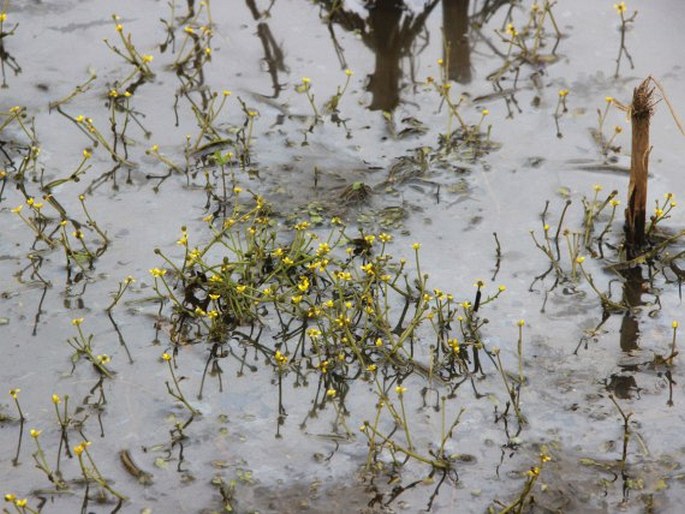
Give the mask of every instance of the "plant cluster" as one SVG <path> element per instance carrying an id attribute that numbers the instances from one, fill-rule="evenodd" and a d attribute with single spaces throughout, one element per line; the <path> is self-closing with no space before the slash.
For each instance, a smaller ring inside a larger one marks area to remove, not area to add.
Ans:
<path id="1" fill-rule="evenodd" d="M 166 265 L 150 270 L 160 302 L 169 304 L 171 348 L 161 357 L 169 366 L 172 382 L 166 384 L 170 395 L 187 407 L 192 417 L 200 413 L 182 392 L 175 370 L 178 348 L 189 344 L 209 345 L 209 354 L 198 395 L 202 397 L 206 373 L 217 377 L 221 388 L 222 360 L 233 356 L 242 362 L 251 352 L 273 370 L 278 392 L 278 428 L 286 421 L 287 383 L 302 384 L 317 380 L 309 418 L 328 408 L 333 410 L 336 428 L 345 439 L 356 437 L 347 420 L 360 415 L 349 411 L 347 397 L 359 381 L 369 384 L 376 399 L 374 414 L 360 425 L 368 447 L 367 471 L 398 477 L 407 461 L 427 466 L 429 478 L 440 477 L 434 496 L 445 479 L 456 480 L 457 461 L 446 449 L 459 423 L 462 409 L 453 420 L 446 419 L 446 402 L 454 402 L 457 389 L 466 382 L 477 388 L 476 378 L 485 376 L 484 356 L 504 381 L 506 410 L 500 416 L 507 419 L 511 408 L 520 429 L 525 421 L 520 409 L 520 389 L 524 381 L 522 358 L 523 320 L 519 324 L 519 372 L 514 378 L 505 371 L 498 347 L 490 348 L 481 332 L 488 320 L 479 316 L 479 309 L 497 299 L 505 290 L 504 285 L 488 296 L 479 280 L 474 301 L 457 301 L 453 295 L 428 285 L 428 275 L 421 269 L 419 243 L 413 243 L 413 260 L 397 259 L 388 252 L 393 238 L 389 233 L 353 233 L 338 219 L 332 219 L 330 231 L 315 231 L 306 220 L 287 228 L 278 224 L 269 205 L 258 194 L 243 202 L 244 193 L 236 186 L 232 213 L 225 219 L 205 218 L 213 234 L 208 243 L 193 246 L 188 230 L 183 228 L 177 242 L 185 254 L 180 263 L 158 251 Z M 412 421 L 403 402 L 408 390 L 423 382 L 423 394 L 433 391 L 439 398 L 434 408 L 442 413 L 440 442 L 433 449 L 419 450 L 412 436 Z M 390 502 L 408 486 L 398 488 L 383 502 Z"/>

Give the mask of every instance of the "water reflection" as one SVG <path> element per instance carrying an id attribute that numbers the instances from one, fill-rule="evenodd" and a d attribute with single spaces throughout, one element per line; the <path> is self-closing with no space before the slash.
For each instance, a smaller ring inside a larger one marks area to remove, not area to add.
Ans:
<path id="1" fill-rule="evenodd" d="M 642 300 L 642 295 L 645 286 L 645 282 L 642 276 L 642 270 L 639 266 L 625 270 L 623 274 L 625 279 L 623 294 L 623 301 L 627 308 L 623 317 L 620 333 L 620 347 L 623 352 L 629 352 L 638 349 L 639 324 L 637 319 L 634 314 L 634 309 L 645 304 Z"/>
<path id="2" fill-rule="evenodd" d="M 331 1 L 323 2 L 328 13 L 329 27 L 336 50 L 343 64 L 344 57 L 331 23 L 342 26 L 345 30 L 359 33 L 363 42 L 375 55 L 374 71 L 370 74 L 366 89 L 373 96 L 368 108 L 371 110 L 393 111 L 400 102 L 400 91 L 402 75 L 401 60 L 404 56 L 411 58 L 421 52 L 427 45 L 428 37 L 425 25 L 427 19 L 440 0 L 431 0 L 425 3 L 422 11 L 416 14 L 408 10 L 402 0 L 378 0 L 369 7 L 367 19 L 363 19 L 359 14 L 341 9 L 338 2 Z M 414 48 L 417 43 L 422 45 L 418 48 Z"/>
<path id="3" fill-rule="evenodd" d="M 442 2 L 441 34 L 436 34 L 442 41 L 445 78 L 463 84 L 469 84 L 473 78 L 471 56 L 473 42 L 469 37 L 471 32 L 478 34 L 495 53 L 506 60 L 506 56 L 495 49 L 494 44 L 478 32 L 502 7 L 509 6 L 510 10 L 505 19 L 511 19 L 511 4 L 505 0 L 488 0 L 472 2 L 468 0 L 424 0 L 423 5 L 409 7 L 404 0 L 378 0 L 366 3 L 365 9 L 355 8 L 338 0 L 319 0 L 319 5 L 341 68 L 349 68 L 344 49 L 338 38 L 335 27 L 340 27 L 345 31 L 356 35 L 374 54 L 375 61 L 365 88 L 371 95 L 368 110 L 393 111 L 400 103 L 404 76 L 408 75 L 409 83 L 416 83 L 416 67 L 414 59 L 428 47 L 431 35 L 425 23 L 437 5 Z M 257 0 L 245 0 L 246 8 L 257 23 L 256 34 L 260 41 L 263 52 L 262 62 L 271 79 L 272 93 L 271 98 L 278 98 L 285 87 L 278 78 L 280 74 L 289 72 L 285 59 L 283 47 L 279 45 L 267 21 L 276 2 L 271 0 L 265 10 L 261 10 Z M 499 82 L 502 72 L 492 81 L 498 95 L 502 95 L 503 89 Z M 409 70 L 405 74 L 401 59 L 409 59 Z M 192 2 L 189 2 L 189 17 L 192 17 Z M 503 70 L 508 71 L 512 66 L 504 66 Z"/>
<path id="4" fill-rule="evenodd" d="M 443 0 L 442 4 L 443 14 L 443 28 L 445 40 L 444 51 L 444 60 L 447 64 L 448 78 L 463 84 L 467 84 L 472 80 L 470 55 L 471 49 L 468 36 L 469 22 L 468 12 L 470 0 Z"/>
<path id="5" fill-rule="evenodd" d="M 10 69 L 17 76 L 22 70 L 16 59 L 8 51 L 5 46 L 5 38 L 13 35 L 18 25 L 16 23 L 12 29 L 5 31 L 4 27 L 4 23 L 0 22 L 0 68 L 2 75 L 2 83 L 0 87 L 5 88 L 9 88 L 6 78 L 6 67 Z"/>
<path id="6" fill-rule="evenodd" d="M 279 72 L 287 73 L 289 71 L 285 63 L 285 59 L 283 49 L 278 44 L 271 31 L 269 24 L 264 21 L 270 17 L 270 12 L 276 1 L 272 0 L 266 10 L 262 12 L 259 11 L 255 0 L 246 0 L 246 4 L 255 21 L 259 21 L 257 28 L 257 35 L 260 40 L 264 53 L 263 63 L 264 63 L 272 81 L 273 94 L 269 98 L 278 98 L 284 87 L 280 82 L 278 76 Z"/>

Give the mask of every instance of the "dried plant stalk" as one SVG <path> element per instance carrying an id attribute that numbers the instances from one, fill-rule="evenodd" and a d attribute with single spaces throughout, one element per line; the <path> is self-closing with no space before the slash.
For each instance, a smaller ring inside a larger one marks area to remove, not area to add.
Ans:
<path id="1" fill-rule="evenodd" d="M 637 256 L 645 241 L 645 230 L 648 181 L 648 170 L 650 147 L 649 131 L 650 127 L 650 119 L 653 113 L 654 103 L 654 87 L 650 87 L 652 79 L 648 77 L 634 91 L 632 103 L 630 107 L 632 132 L 631 167 L 627 207 L 625 212 L 626 220 L 625 226 L 627 258 L 631 259 Z"/>

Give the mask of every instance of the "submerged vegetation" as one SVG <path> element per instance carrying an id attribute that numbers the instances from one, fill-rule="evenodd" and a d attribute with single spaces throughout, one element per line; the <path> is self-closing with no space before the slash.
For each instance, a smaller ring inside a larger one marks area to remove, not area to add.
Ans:
<path id="1" fill-rule="evenodd" d="M 58 53 L 74 43 L 75 32 L 93 38 L 92 63 L 74 69 L 66 53 L 48 83 L 36 82 L 24 32 L 45 13 L 4 0 L 0 14 L 3 101 L 0 107 L 0 207 L 4 274 L 0 328 L 7 345 L 3 380 L 10 394 L 0 408 L 1 449 L 13 465 L 2 473 L 6 512 L 98 511 L 289 512 L 300 511 L 391 512 L 398 510 L 517 512 L 583 511 L 584 506 L 657 510 L 680 477 L 678 461 L 664 458 L 670 441 L 649 452 L 650 434 L 641 429 L 651 412 L 638 399 L 668 388 L 667 407 L 675 406 L 678 380 L 678 310 L 685 252 L 674 193 L 659 196 L 650 218 L 632 222 L 648 197 L 646 182 L 651 146 L 633 147 L 632 177 L 610 177 L 610 193 L 584 172 L 620 171 L 627 144 L 620 116 L 652 113 L 662 86 L 650 77 L 636 89 L 648 95 L 644 110 L 618 100 L 635 81 L 600 91 L 596 122 L 584 120 L 578 102 L 591 102 L 574 77 L 555 74 L 562 61 L 574 59 L 574 28 L 561 22 L 560 4 L 551 0 L 443 1 L 441 21 L 433 0 L 414 10 L 380 0 L 362 10 L 346 2 L 321 0 L 298 7 L 317 35 L 291 57 L 272 30 L 285 30 L 291 19 L 280 1 L 245 0 L 235 15 L 208 0 L 146 4 L 136 13 L 103 14 L 100 6 L 87 6 L 88 23 L 59 26 Z M 561 200 L 543 200 L 552 188 L 545 159 L 581 131 L 590 131 L 593 159 L 576 166 L 574 188 L 559 188 Z M 622 1 L 613 6 L 620 49 L 613 74 L 618 79 L 624 57 L 634 69 L 629 28 L 640 25 Z M 509 171 L 511 131 L 526 133 L 530 114 L 543 114 L 541 141 L 514 140 L 526 164 Z M 470 85 L 477 53 L 486 65 L 485 80 Z M 612 331 L 620 333 L 620 352 L 611 352 L 601 344 Z M 363 45 L 375 53 L 375 64 L 351 61 Z M 26 92 L 27 83 L 42 92 L 38 101 Z M 578 388 L 584 397 L 568 402 L 565 395 Z M 520 190 L 542 196 L 514 201 Z M 633 185 L 637 165 L 644 183 Z M 483 238 L 482 224 L 497 227 Z M 318 48 L 324 34 L 332 48 Z M 573 422 L 582 434 L 566 433 Z"/>

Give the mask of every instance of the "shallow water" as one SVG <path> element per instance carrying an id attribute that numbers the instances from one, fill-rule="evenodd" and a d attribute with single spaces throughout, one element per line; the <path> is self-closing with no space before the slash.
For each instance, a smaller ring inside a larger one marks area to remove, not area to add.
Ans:
<path id="1" fill-rule="evenodd" d="M 599 299 L 585 283 L 574 292 L 552 287 L 550 278 L 529 287 L 550 262 L 534 245 L 528 231 L 541 232 L 540 215 L 549 199 L 548 222 L 557 223 L 567 193 L 573 201 L 566 223 L 579 227 L 582 201 L 600 183 L 604 194 L 616 189 L 625 204 L 630 135 L 625 113 L 612 109 L 604 126 L 622 125 L 616 162 L 607 168 L 590 133 L 608 95 L 628 104 L 632 90 L 649 73 L 660 81 L 676 111 L 683 112 L 681 2 L 633 1 L 627 9 L 640 11 L 625 39 L 636 68 L 623 61 L 618 79 L 613 78 L 620 37 L 618 16 L 610 2 L 560 2 L 553 8 L 561 33 L 556 62 L 522 66 L 514 98 L 495 95 L 487 76 L 501 65 L 506 46 L 495 34 L 509 7 L 504 4 L 482 28 L 472 28 L 453 91 L 468 94 L 460 113 L 474 125 L 485 107 L 495 149 L 476 160 L 467 152 L 433 160 L 423 174 L 405 160 L 422 147 L 436 148 L 449 123 L 446 108 L 425 79 L 441 75 L 443 5 L 415 1 L 405 13 L 390 6 L 369 16 L 357 3 L 328 30 L 326 7 L 299 0 L 212 3 L 211 60 L 202 64 L 203 82 L 173 107 L 183 83 L 170 66 L 182 52 L 183 30 L 176 27 L 175 53 L 159 50 L 167 35 L 160 19 L 171 20 L 167 2 L 118 1 L 115 12 L 141 54 L 151 54 L 154 77 L 138 86 L 130 100 L 148 134 L 134 123 L 127 129 L 130 169 L 118 168 L 114 180 L 98 181 L 115 166 L 109 154 L 50 106 L 96 73 L 92 87 L 63 106 L 69 116 L 85 115 L 110 139 L 106 93 L 132 69 L 102 42 L 105 37 L 122 48 L 112 18 L 100 2 L 10 2 L 3 31 L 19 23 L 15 33 L 0 40 L 13 60 L 5 61 L 6 87 L 0 91 L 0 111 L 20 104 L 35 121 L 44 183 L 67 176 L 79 165 L 84 147 L 93 151 L 89 169 L 78 182 L 54 187 L 53 194 L 71 216 L 84 220 L 77 195 L 84 194 L 90 213 L 112 241 L 83 279 L 68 275 L 63 251 L 39 245 L 39 276 L 30 273 L 33 234 L 11 209 L 24 202 L 14 170 L 26 138 L 14 123 L 2 131 L 2 166 L 8 173 L 0 200 L 3 231 L 0 241 L 0 342 L 4 364 L 0 376 L 4 389 L 18 388 L 27 423 L 5 420 L 0 426 L 0 485 L 36 507 L 44 498 L 43 512 L 76 512 L 85 494 L 75 458 L 62 458 L 64 479 L 71 480 L 70 494 L 46 495 L 52 484 L 33 464 L 30 428 L 42 428 L 41 442 L 53 466 L 61 437 L 50 395 L 68 396 L 84 426 L 68 431 L 71 446 L 86 438 L 99 469 L 128 498 L 121 512 L 220 512 L 219 480 L 233 484 L 231 503 L 236 512 L 423 511 L 436 484 L 416 485 L 385 506 L 369 505 L 373 497 L 359 475 L 368 453 L 364 437 L 343 438 L 330 407 L 301 427 L 310 410 L 318 381 L 312 372 L 309 386 L 284 383 L 285 422 L 279 427 L 274 371 L 259 355 L 231 342 L 235 355 L 222 360 L 222 386 L 209 376 L 202 399 L 196 398 L 209 350 L 205 344 L 179 346 L 177 360 L 184 390 L 200 413 L 178 438 L 177 424 L 188 420 L 188 412 L 167 394 L 168 369 L 158 356 L 170 348 L 168 309 L 159 317 L 148 269 L 164 265 L 154 248 L 177 261 L 184 259 L 176 240 L 185 225 L 194 245 L 209 240 L 203 169 L 195 157 L 190 164 L 197 175 L 174 174 L 162 183 L 147 176 L 167 174 L 167 166 L 145 152 L 152 146 L 182 168 L 187 133 L 193 141 L 199 131 L 189 98 L 201 104 L 203 91 L 232 91 L 217 124 L 222 135 L 232 135 L 246 122 L 237 99 L 256 112 L 249 166 L 234 171 L 239 185 L 264 195 L 284 217 L 341 216 L 376 230 L 379 224 L 394 233 L 393 255 L 411 257 L 411 242 L 421 241 L 421 266 L 433 286 L 453 292 L 458 301 L 472 300 L 478 278 L 492 291 L 504 283 L 508 291 L 481 312 L 489 321 L 483 333 L 489 347 L 501 347 L 504 366 L 516 375 L 517 320 L 524 319 L 525 382 L 520 403 L 528 422 L 520 433 L 495 419 L 507 400 L 494 367 L 475 382 L 482 399 L 466 384 L 447 404 L 447 418 L 465 409 L 447 452 L 460 455 L 457 482 L 443 484 L 433 504 L 433 512 L 482 512 L 497 499 L 507 505 L 518 496 L 543 444 L 551 456 L 536 486 L 534 511 L 593 512 L 676 512 L 683 501 L 682 374 L 677 357 L 672 368 L 646 364 L 670 350 L 673 320 L 683 321 L 678 285 L 658 279 L 642 296 L 638 339 L 631 339 L 622 314 L 612 314 L 592 338 L 582 338 L 603 319 Z M 650 201 L 685 189 L 681 168 L 683 141 L 663 101 L 652 122 Z M 80 317 L 97 353 L 107 353 L 116 376 L 92 392 L 99 375 L 83 361 L 71 372 L 69 339 L 76 334 L 70 320 Z M 422 376 L 406 381 L 416 447 L 433 448 L 440 431 L 440 417 L 421 403 Z M 354 71 L 339 107 L 344 126 L 328 119 L 310 131 L 312 108 L 295 86 L 308 76 L 319 106 L 346 82 L 345 67 Z M 346 398 L 351 431 L 375 414 L 370 384 L 358 380 Z M 152 484 L 143 486 L 122 466 L 119 452 L 127 449 L 137 465 L 154 476 Z M 631 421 L 626 470 L 620 471 L 624 421 L 607 394 L 612 391 Z M 115 326 L 104 312 L 120 282 L 129 274 L 137 280 L 113 312 Z M 345 187 L 357 181 L 369 185 L 371 196 L 351 206 L 341 200 Z M 410 463 L 401 471 L 401 485 L 426 477 L 427 467 Z M 588 258 L 588 268 L 602 288 L 614 277 Z M 554 124 L 559 90 L 568 88 L 568 111 Z M 43 195 L 38 178 L 29 173 L 23 184 L 29 196 Z M 0 404 L 0 415 L 16 417 L 16 407 L 9 395 Z M 666 224 L 675 232 L 685 225 L 678 206 Z M 117 503 L 99 505 L 91 498 L 87 511 L 112 512 Z M 470 2 L 471 23 L 480 9 L 499 2 Z M 620 241 L 620 209 L 609 239 Z M 497 278 L 495 246 L 496 231 L 502 252 Z M 376 481 L 387 496 L 393 487 L 384 476 Z M 176 1 L 176 17 L 185 16 L 188 5 Z M 418 119 L 420 133 L 400 132 Z M 380 111 L 392 110 L 393 127 Z M 97 241 L 96 233 L 87 230 L 86 241 Z M 620 284 L 612 284 L 614 295 L 621 299 Z M 252 7 L 270 14 L 254 18 Z M 528 15 L 515 9 L 517 24 Z"/>

